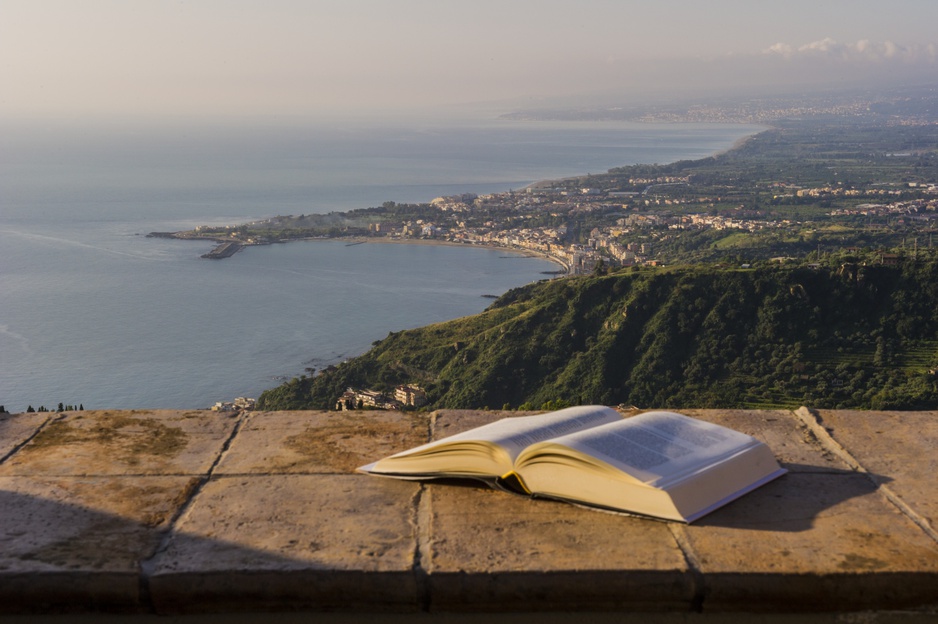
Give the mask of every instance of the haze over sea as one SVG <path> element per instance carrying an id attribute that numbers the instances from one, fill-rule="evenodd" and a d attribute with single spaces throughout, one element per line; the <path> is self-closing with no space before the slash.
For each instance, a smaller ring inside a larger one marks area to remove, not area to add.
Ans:
<path id="1" fill-rule="evenodd" d="M 190 229 L 201 224 L 236 224 L 277 215 L 319 213 L 381 205 L 383 201 L 426 202 L 440 195 L 516 190 L 537 180 L 604 171 L 613 166 L 699 158 L 727 148 L 759 128 L 739 125 L 711 125 L 423 120 L 391 122 L 198 124 L 182 122 L 148 126 L 131 123 L 6 125 L 0 147 L 0 404 L 15 412 L 42 405 L 83 404 L 85 408 L 206 408 L 216 401 L 256 395 L 284 379 L 358 355 L 387 333 L 477 313 L 491 302 L 486 297 L 545 277 L 555 264 L 502 251 L 442 246 L 365 244 L 347 247 L 342 241 L 305 242 L 249 248 L 222 262 L 199 259 L 213 244 L 144 237 L 147 232 Z"/>

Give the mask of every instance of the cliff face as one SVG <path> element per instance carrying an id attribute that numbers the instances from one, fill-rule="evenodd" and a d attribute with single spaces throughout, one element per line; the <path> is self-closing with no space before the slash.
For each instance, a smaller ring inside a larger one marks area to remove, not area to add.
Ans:
<path id="1" fill-rule="evenodd" d="M 628 271 L 610 275 L 545 282 L 510 291 L 480 315 L 390 335 L 369 352 L 313 379 L 296 379 L 261 396 L 264 409 L 330 408 L 348 386 L 387 389 L 402 383 L 417 383 L 426 389 L 432 408 L 537 407 L 584 403 L 721 407 L 793 406 L 808 403 L 822 407 L 928 409 L 938 405 L 938 384 L 932 371 L 938 364 L 938 261 L 894 267 L 839 266 L 832 269 L 715 270 L 698 268 Z"/>

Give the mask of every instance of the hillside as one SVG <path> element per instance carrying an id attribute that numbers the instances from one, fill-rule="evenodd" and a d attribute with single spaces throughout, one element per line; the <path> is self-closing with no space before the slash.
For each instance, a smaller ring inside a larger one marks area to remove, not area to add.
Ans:
<path id="1" fill-rule="evenodd" d="M 876 409 L 936 409 L 938 397 L 938 260 L 907 261 L 895 267 L 862 265 L 845 258 L 820 269 L 772 267 L 745 270 L 696 267 L 622 270 L 616 273 L 542 282 L 508 292 L 482 314 L 413 330 L 392 333 L 369 352 L 311 378 L 296 378 L 261 395 L 258 405 L 264 409 L 331 409 L 346 387 L 390 389 L 399 383 L 414 383 L 426 389 L 431 408 L 535 407 L 588 403 L 635 405 L 641 407 L 762 407 L 807 404 L 818 407 Z"/>

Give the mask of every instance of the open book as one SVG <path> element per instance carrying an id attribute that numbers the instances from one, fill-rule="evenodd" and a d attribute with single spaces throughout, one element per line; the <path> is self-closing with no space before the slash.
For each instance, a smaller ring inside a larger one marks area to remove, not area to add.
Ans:
<path id="1" fill-rule="evenodd" d="M 625 418 L 611 408 L 599 406 L 579 406 L 543 415 L 508 418 L 391 456 L 358 469 L 369 474 L 412 479 L 463 477 L 482 479 L 492 485 L 532 495 L 689 523 L 785 473 L 765 444 L 749 436 L 724 427 L 671 412 L 656 411 Z"/>

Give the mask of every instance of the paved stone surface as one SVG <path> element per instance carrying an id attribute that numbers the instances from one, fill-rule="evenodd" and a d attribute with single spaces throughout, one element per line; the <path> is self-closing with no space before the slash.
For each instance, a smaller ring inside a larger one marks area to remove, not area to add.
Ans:
<path id="1" fill-rule="evenodd" d="M 743 431 L 766 442 L 790 473 L 683 529 L 705 580 L 706 606 L 716 610 L 729 610 L 758 594 L 765 610 L 778 610 L 793 601 L 810 611 L 848 601 L 861 607 L 888 604 L 898 608 L 935 599 L 938 582 L 938 545 L 888 500 L 869 476 L 854 471 L 828 439 L 822 439 L 800 419 L 785 411 L 710 410 L 681 410 L 686 414 Z M 910 461 L 920 469 L 928 454 Z M 855 440 L 868 450 L 870 440 Z"/>
<path id="2" fill-rule="evenodd" d="M 248 417 L 216 470 L 216 474 L 325 473 L 349 473 L 361 466 L 391 454 L 426 443 L 428 433 L 428 414 L 410 415 L 393 412 L 265 412 L 253 413 Z"/>
<path id="3" fill-rule="evenodd" d="M 0 424 L 0 532 L 0 612 L 96 610 L 160 612 L 297 610 L 338 611 L 670 611 L 674 612 L 835 611 L 938 608 L 938 535 L 931 529 L 937 503 L 934 483 L 937 413 L 687 410 L 690 415 L 741 430 L 765 441 L 791 473 L 688 526 L 598 512 L 551 501 L 526 499 L 463 483 L 403 481 L 353 474 L 354 468 L 401 450 L 490 422 L 509 414 L 459 410 L 434 414 L 289 412 L 236 415 L 189 411 L 88 412 L 2 416 Z"/>
<path id="4" fill-rule="evenodd" d="M 174 515 L 190 494 L 194 484 L 190 477 L 137 477 L 132 479 L 117 477 L 77 478 L 0 477 L 0 611 L 69 610 L 77 608 L 134 609 L 140 605 L 138 562 L 151 556 Z"/>
<path id="5" fill-rule="evenodd" d="M 65 413 L 48 424 L 27 444 L 0 466 L 0 476 L 25 475 L 117 475 L 198 474 L 207 472 L 230 436 L 236 421 L 232 416 L 210 411 L 90 411 Z"/>
<path id="6" fill-rule="evenodd" d="M 428 567 L 431 610 L 550 610 L 634 608 L 660 610 L 688 610 L 694 593 L 693 582 L 683 555 L 670 530 L 668 524 L 590 510 L 555 501 L 533 500 L 479 486 L 473 487 L 430 484 L 426 498 Z"/>
<path id="7" fill-rule="evenodd" d="M 178 522 L 170 542 L 151 563 L 150 594 L 158 612 L 188 611 L 315 607 L 323 609 L 416 609 L 415 564 L 416 536 L 414 500 L 421 486 L 414 483 L 355 475 L 281 475 L 250 477 L 222 477 L 208 482 Z"/>
<path id="8" fill-rule="evenodd" d="M 896 495 L 927 521 L 933 530 L 938 530 L 938 487 L 934 484 L 938 470 L 938 415 L 934 412 L 873 412 L 818 410 L 820 423 L 835 440 L 865 469 L 871 473 L 874 479 Z"/>
<path id="9" fill-rule="evenodd" d="M 28 440 L 30 436 L 34 435 L 47 420 L 55 416 L 54 414 L 33 412 L 21 414 L 0 414 L 0 460 L 12 452 L 18 446 Z"/>
<path id="10" fill-rule="evenodd" d="M 841 604 L 853 604 L 857 609 L 909 607 L 938 599 L 938 545 L 897 510 L 876 489 L 875 485 L 864 475 L 846 471 L 841 474 L 791 473 L 682 529 L 705 581 L 706 610 L 753 609 L 753 604 L 759 605 L 758 610 L 775 611 L 794 607 L 805 610 L 827 610 Z"/>

